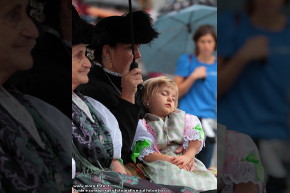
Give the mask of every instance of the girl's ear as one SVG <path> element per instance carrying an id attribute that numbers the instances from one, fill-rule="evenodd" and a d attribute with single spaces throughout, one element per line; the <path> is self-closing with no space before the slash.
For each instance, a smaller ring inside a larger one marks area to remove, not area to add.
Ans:
<path id="1" fill-rule="evenodd" d="M 144 98 L 144 105 L 148 108 L 150 104 L 150 102 L 148 98 L 146 98 L 148 97 Z"/>

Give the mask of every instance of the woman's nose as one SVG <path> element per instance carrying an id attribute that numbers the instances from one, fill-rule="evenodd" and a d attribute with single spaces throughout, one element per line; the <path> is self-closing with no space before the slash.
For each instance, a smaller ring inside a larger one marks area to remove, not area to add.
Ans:
<path id="1" fill-rule="evenodd" d="M 89 59 L 85 58 L 83 61 L 82 65 L 87 68 L 91 68 L 91 63 Z"/>
<path id="2" fill-rule="evenodd" d="M 35 39 L 37 39 L 39 35 L 39 32 L 34 22 L 26 15 L 25 16 L 25 22 L 23 22 L 23 26 L 22 35 L 28 38 Z"/>
<path id="3" fill-rule="evenodd" d="M 139 49 L 138 47 L 135 51 L 135 59 L 137 59 L 141 58 L 141 54 Z"/>

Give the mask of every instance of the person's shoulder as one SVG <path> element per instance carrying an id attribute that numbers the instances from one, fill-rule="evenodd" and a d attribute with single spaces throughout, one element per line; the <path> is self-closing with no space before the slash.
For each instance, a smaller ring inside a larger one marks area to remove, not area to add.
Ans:
<path id="1" fill-rule="evenodd" d="M 183 60 L 185 59 L 188 59 L 190 56 L 190 54 L 186 53 L 184 54 L 183 54 L 178 58 Z"/>
<path id="2" fill-rule="evenodd" d="M 185 111 L 178 109 L 177 109 L 171 114 L 173 115 L 177 115 L 185 117 L 185 119 L 199 120 L 198 119 L 198 117 L 194 115 L 186 113 Z"/>
<path id="3" fill-rule="evenodd" d="M 48 119 L 52 119 L 57 117 L 57 119 L 60 119 L 66 122 L 71 120 L 57 108 L 54 106 L 36 97 L 29 95 L 24 95 L 24 98 L 29 101 L 30 104 L 42 115 L 48 118 Z"/>
<path id="4" fill-rule="evenodd" d="M 190 121 L 188 120 L 193 121 L 197 123 L 201 123 L 200 122 L 199 118 L 195 115 L 187 113 L 183 111 L 182 111 L 184 115 L 185 119 L 185 120 Z"/>
<path id="5" fill-rule="evenodd" d="M 198 121 L 196 120 L 200 121 L 198 117 L 194 115 L 186 113 L 185 112 L 185 117 L 190 118 L 192 120 Z"/>
<path id="6" fill-rule="evenodd" d="M 95 99 L 89 96 L 84 96 L 85 99 L 91 104 L 95 107 L 99 108 L 100 109 L 107 109 L 102 103 Z"/>
<path id="7" fill-rule="evenodd" d="M 62 113 L 57 108 L 50 104 L 36 97 L 29 95 L 24 95 L 24 98 L 29 101 L 31 105 L 32 105 L 38 110 L 42 112 L 53 111 L 57 113 Z"/>
<path id="8" fill-rule="evenodd" d="M 107 115 L 111 115 L 112 114 L 108 108 L 100 102 L 97 100 L 88 96 L 84 96 L 85 99 L 95 108 L 98 112 L 103 113 Z"/>

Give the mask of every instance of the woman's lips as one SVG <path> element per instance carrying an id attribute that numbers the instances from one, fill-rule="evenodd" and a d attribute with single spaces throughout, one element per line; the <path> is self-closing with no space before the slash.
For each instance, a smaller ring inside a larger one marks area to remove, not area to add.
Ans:
<path id="1" fill-rule="evenodd" d="M 35 44 L 33 41 L 32 43 L 18 44 L 13 46 L 13 48 L 18 49 L 28 50 L 32 50 L 35 45 Z"/>

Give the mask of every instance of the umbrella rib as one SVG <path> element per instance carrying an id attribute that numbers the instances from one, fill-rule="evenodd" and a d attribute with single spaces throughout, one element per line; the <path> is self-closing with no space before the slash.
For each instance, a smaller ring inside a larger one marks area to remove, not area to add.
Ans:
<path id="1" fill-rule="evenodd" d="M 210 13 L 196 20 L 195 22 L 199 21 L 205 18 L 211 16 L 209 15 L 213 15 L 217 13 L 215 12 L 211 13 Z M 182 20 L 177 19 L 173 17 L 169 18 L 179 23 L 181 23 L 187 25 L 187 23 L 182 21 Z M 195 13 L 194 11 L 192 12 L 191 13 L 188 21 L 190 22 L 190 21 L 193 17 Z"/>
<path id="2" fill-rule="evenodd" d="M 181 20 L 177 19 L 173 17 L 170 18 L 173 20 L 174 20 L 179 23 L 186 24 L 186 23 Z"/>
<path id="3" fill-rule="evenodd" d="M 217 13 L 215 11 L 214 13 L 210 13 L 194 21 L 197 22 L 205 18 L 211 16 L 209 15 L 213 15 Z"/>
<path id="4" fill-rule="evenodd" d="M 189 21 L 188 19 L 189 23 L 193 17 L 195 12 L 191 12 L 190 16 L 189 17 Z"/>
<path id="5" fill-rule="evenodd" d="M 159 49 L 164 46 L 164 44 L 168 44 L 167 43 L 172 41 L 170 40 L 173 40 L 179 35 L 181 34 L 177 33 L 176 34 L 169 39 L 169 40 L 162 45 L 161 45 L 156 49 Z"/>

